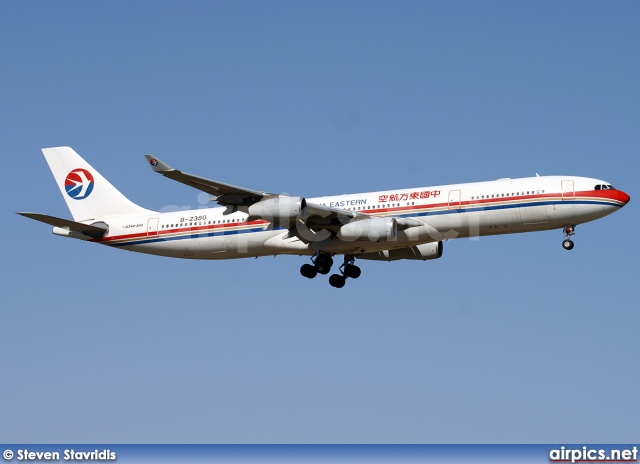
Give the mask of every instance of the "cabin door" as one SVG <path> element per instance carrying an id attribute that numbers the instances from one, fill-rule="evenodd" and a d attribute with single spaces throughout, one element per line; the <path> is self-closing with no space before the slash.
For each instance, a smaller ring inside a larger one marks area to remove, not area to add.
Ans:
<path id="1" fill-rule="evenodd" d="M 158 235 L 158 230 L 159 218 L 152 218 L 148 220 L 147 231 L 147 236 L 150 237 L 157 237 Z"/>
<path id="2" fill-rule="evenodd" d="M 562 198 L 564 200 L 574 200 L 575 198 L 574 181 L 572 180 L 564 180 L 561 182 Z"/>
<path id="3" fill-rule="evenodd" d="M 448 208 L 449 210 L 453 210 L 460 209 L 461 205 L 460 201 L 461 197 L 461 191 L 459 190 L 451 190 L 450 192 L 449 190 L 448 204 Z"/>

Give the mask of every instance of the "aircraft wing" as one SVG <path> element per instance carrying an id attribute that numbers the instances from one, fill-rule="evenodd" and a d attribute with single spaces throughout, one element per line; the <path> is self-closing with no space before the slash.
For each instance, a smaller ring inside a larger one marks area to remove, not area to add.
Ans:
<path id="1" fill-rule="evenodd" d="M 153 171 L 162 175 L 210 194 L 214 196 L 217 203 L 224 206 L 241 207 L 239 208 L 250 206 L 258 202 L 284 196 L 236 186 L 182 172 L 171 167 L 152 155 L 144 155 Z M 337 233 L 341 226 L 353 221 L 368 219 L 375 215 L 305 202 L 302 220 L 309 229 L 327 229 Z M 398 219 L 398 227 L 402 229 L 421 225 L 420 221 Z"/>
<path id="2" fill-rule="evenodd" d="M 268 194 L 265 192 L 239 187 L 189 174 L 172 168 L 165 163 L 156 158 L 151 155 L 144 155 L 151 166 L 152 170 L 164 176 L 195 188 L 210 194 L 215 197 L 216 201 L 223 206 L 234 205 L 249 205 L 257 202 L 264 198 Z"/>
<path id="3" fill-rule="evenodd" d="M 107 229 L 91 225 L 68 220 L 38 213 L 22 212 L 18 212 L 17 214 L 51 225 L 57 227 L 66 228 L 72 231 L 82 233 L 91 237 L 98 238 L 103 237 L 107 231 Z"/>

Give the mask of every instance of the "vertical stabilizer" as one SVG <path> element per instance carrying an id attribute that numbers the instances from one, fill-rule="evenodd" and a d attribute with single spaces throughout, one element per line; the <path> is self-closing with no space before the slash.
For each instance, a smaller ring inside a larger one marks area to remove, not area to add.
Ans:
<path id="1" fill-rule="evenodd" d="M 43 153 L 61 192 L 70 210 L 74 220 L 79 221 L 91 220 L 108 216 L 132 214 L 147 214 L 152 212 L 130 201 L 79 155 L 72 149 L 68 147 L 42 148 Z"/>

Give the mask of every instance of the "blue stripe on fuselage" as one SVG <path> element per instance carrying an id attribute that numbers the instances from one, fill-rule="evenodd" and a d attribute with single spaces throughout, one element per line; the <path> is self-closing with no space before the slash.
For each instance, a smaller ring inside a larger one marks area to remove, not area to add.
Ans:
<path id="1" fill-rule="evenodd" d="M 524 203 L 515 203 L 503 205 L 486 206 L 481 204 L 469 205 L 465 208 L 419 212 L 415 211 L 407 212 L 392 212 L 386 216 L 403 218 L 410 217 L 418 217 L 433 216 L 449 214 L 458 214 L 467 212 L 496 210 L 518 208 L 524 208 L 536 206 L 578 204 L 586 204 L 622 207 L 614 202 L 592 200 L 555 200 L 553 201 L 536 201 Z M 145 239 L 137 239 L 115 243 L 104 243 L 107 245 L 116 247 L 134 245 L 198 238 L 217 236 L 219 237 L 264 231 L 269 229 L 262 227 L 249 228 L 251 229 L 217 231 L 213 232 L 205 232 L 166 237 L 149 237 Z M 372 213 L 372 218 L 376 215 Z"/>
<path id="2" fill-rule="evenodd" d="M 490 206 L 485 206 L 480 204 L 476 205 L 469 205 L 465 208 L 461 208 L 448 210 L 444 210 L 421 212 L 414 212 L 395 214 L 392 216 L 397 217 L 419 217 L 440 215 L 462 213 L 466 212 L 483 211 L 518 208 L 524 208 L 536 206 L 578 204 L 587 204 L 622 207 L 621 205 L 611 202 L 592 200 L 594 201 L 584 200 L 563 200 L 559 201 L 543 201 Z"/>
<path id="3" fill-rule="evenodd" d="M 256 227 L 256 228 L 237 230 L 227 230 L 223 232 L 219 231 L 211 232 L 204 232 L 174 236 L 166 237 L 159 236 L 155 237 L 151 237 L 144 239 L 137 239 L 129 241 L 125 241 L 116 243 L 104 243 L 111 246 L 123 246 L 145 244 L 152 243 L 173 241 L 178 240 L 199 238 L 216 236 L 218 237 L 263 231 L 268 229 L 261 227 Z"/>

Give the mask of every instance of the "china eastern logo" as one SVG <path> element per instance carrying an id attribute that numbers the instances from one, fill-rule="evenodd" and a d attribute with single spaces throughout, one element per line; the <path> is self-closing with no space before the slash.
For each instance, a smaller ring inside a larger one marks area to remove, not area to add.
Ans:
<path id="1" fill-rule="evenodd" d="M 90 172 L 84 169 L 79 168 L 71 171 L 67 176 L 65 180 L 65 189 L 68 195 L 72 198 L 78 200 L 84 199 L 90 195 L 94 186 L 94 179 Z"/>

